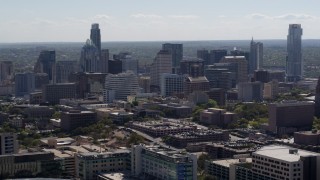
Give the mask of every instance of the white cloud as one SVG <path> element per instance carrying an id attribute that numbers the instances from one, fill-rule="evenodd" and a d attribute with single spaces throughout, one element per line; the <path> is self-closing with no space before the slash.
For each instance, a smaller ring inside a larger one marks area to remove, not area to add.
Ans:
<path id="1" fill-rule="evenodd" d="M 137 13 L 139 14 L 135 14 L 131 15 L 131 17 L 136 18 L 143 18 L 154 19 L 158 19 L 162 18 L 162 16 L 154 14 L 147 14 Z"/>
<path id="2" fill-rule="evenodd" d="M 268 19 L 275 20 L 273 19 L 286 20 L 297 20 L 295 19 L 302 20 L 309 20 L 318 19 L 320 18 L 312 15 L 306 14 L 292 14 L 294 13 L 285 14 L 277 16 L 270 16 L 263 14 L 258 13 L 254 13 L 246 16 L 247 17 L 253 19 Z"/>
<path id="3" fill-rule="evenodd" d="M 111 19 L 111 16 L 110 16 L 103 14 L 98 14 L 100 15 L 96 15 L 92 18 L 95 19 L 103 19 L 107 20 Z"/>

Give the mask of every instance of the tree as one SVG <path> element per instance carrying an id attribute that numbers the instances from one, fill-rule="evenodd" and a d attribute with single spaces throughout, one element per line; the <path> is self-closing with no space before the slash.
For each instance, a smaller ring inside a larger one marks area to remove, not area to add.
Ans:
<path id="1" fill-rule="evenodd" d="M 198 159 L 197 162 L 198 167 L 198 171 L 203 171 L 205 168 L 205 161 L 210 159 L 209 155 L 207 154 L 201 154 Z"/>
<path id="2" fill-rule="evenodd" d="M 128 147 L 132 145 L 132 144 L 136 145 L 137 144 L 143 143 L 144 142 L 144 138 L 140 135 L 134 132 L 132 133 L 131 134 L 129 138 L 127 144 Z"/>

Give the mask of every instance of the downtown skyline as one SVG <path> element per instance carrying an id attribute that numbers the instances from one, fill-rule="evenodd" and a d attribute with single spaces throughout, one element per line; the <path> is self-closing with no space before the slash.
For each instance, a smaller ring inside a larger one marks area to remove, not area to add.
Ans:
<path id="1" fill-rule="evenodd" d="M 254 38 L 259 40 L 264 39 L 286 39 L 288 24 L 301 24 L 305 30 L 303 39 L 320 39 L 320 25 L 320 12 L 315 8 L 320 6 L 320 2 L 312 0 L 307 3 L 297 0 L 270 1 L 262 0 L 258 3 L 252 0 L 244 2 L 239 2 L 234 0 L 220 1 L 211 1 L 207 0 L 197 1 L 185 0 L 187 1 L 173 1 L 165 0 L 160 2 L 144 0 L 135 1 L 123 0 L 118 1 L 112 0 L 108 1 L 98 0 L 88 1 L 78 0 L 46 2 L 38 0 L 31 0 L 26 2 L 15 0 L 4 2 L 0 8 L 0 43 L 25 42 L 84 42 L 88 36 L 88 28 L 93 23 L 99 23 L 103 42 L 110 41 L 173 41 L 200 40 L 242 40 Z"/>

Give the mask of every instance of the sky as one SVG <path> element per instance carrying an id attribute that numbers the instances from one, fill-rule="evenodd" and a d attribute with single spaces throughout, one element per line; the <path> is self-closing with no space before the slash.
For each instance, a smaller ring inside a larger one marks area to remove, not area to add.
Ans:
<path id="1" fill-rule="evenodd" d="M 230 40 L 261 39 L 286 39 L 289 24 L 294 23 L 301 24 L 303 29 L 303 39 L 320 39 L 320 0 L 201 0 L 0 0 L 0 43 L 27 42 L 85 42 L 90 35 L 91 23 L 100 23 L 102 42 L 115 41 L 156 41 L 205 40 Z"/>

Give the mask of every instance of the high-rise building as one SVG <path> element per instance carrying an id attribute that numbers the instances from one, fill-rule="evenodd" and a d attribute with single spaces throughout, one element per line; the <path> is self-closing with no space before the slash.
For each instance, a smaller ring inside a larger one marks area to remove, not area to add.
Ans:
<path id="1" fill-rule="evenodd" d="M 110 59 L 108 62 L 108 72 L 112 74 L 117 74 L 122 73 L 122 61 L 114 59 Z"/>
<path id="2" fill-rule="evenodd" d="M 19 73 L 15 75 L 15 95 L 19 97 L 22 96 L 27 95 L 32 92 L 34 92 L 35 88 L 35 74 L 33 73 Z"/>
<path id="3" fill-rule="evenodd" d="M 302 44 L 301 39 L 303 32 L 303 31 L 300 24 L 290 24 L 287 39 L 287 57 L 286 68 L 287 80 L 290 81 L 297 81 L 301 79 L 303 75 L 303 71 L 302 52 Z"/>
<path id="4" fill-rule="evenodd" d="M 38 90 L 42 90 L 43 86 L 48 84 L 50 83 L 48 74 L 44 73 L 36 73 L 35 76 L 35 89 Z"/>
<path id="5" fill-rule="evenodd" d="M 164 96 L 172 96 L 176 94 L 180 94 L 184 92 L 184 86 L 185 78 L 187 78 L 183 75 L 181 75 L 165 73 L 161 75 L 160 87 L 161 95 Z"/>
<path id="6" fill-rule="evenodd" d="M 264 99 L 273 99 L 278 95 L 279 91 L 279 84 L 277 80 L 273 80 L 267 83 L 264 83 L 263 96 Z"/>
<path id="7" fill-rule="evenodd" d="M 204 76 L 204 61 L 201 59 L 189 57 L 188 58 L 184 57 L 182 61 L 180 63 L 180 74 L 186 74 L 192 77 L 195 77 Z"/>
<path id="8" fill-rule="evenodd" d="M 128 71 L 127 73 L 122 73 L 114 75 L 112 74 L 107 75 L 105 80 L 104 97 L 104 102 L 109 103 L 113 101 L 114 100 L 127 100 L 127 96 L 134 95 L 138 93 L 139 91 L 138 79 L 136 75 L 132 72 Z"/>
<path id="9" fill-rule="evenodd" d="M 180 66 L 180 62 L 182 61 L 183 55 L 183 44 L 178 44 L 166 43 L 162 45 L 162 50 L 166 50 L 170 52 L 172 57 L 172 73 L 176 73 L 176 74 L 180 72 L 179 70 Z M 171 73 L 170 71 L 169 73 Z"/>
<path id="10" fill-rule="evenodd" d="M 150 83 L 151 81 L 149 76 L 141 76 L 143 77 L 139 77 L 139 84 L 140 88 L 142 88 L 144 93 L 150 93 Z"/>
<path id="11" fill-rule="evenodd" d="M 57 84 L 49 84 L 44 86 L 43 91 L 43 102 L 47 102 L 54 105 L 59 103 L 60 99 L 71 98 L 75 98 L 77 97 L 76 90 L 76 84 L 74 83 L 59 83 Z"/>
<path id="12" fill-rule="evenodd" d="M 248 63 L 249 67 L 248 72 L 249 70 L 249 74 L 253 74 L 255 70 L 256 70 L 262 67 L 263 63 L 263 43 L 259 42 L 256 42 L 252 40 L 250 44 L 250 54 Z"/>
<path id="13" fill-rule="evenodd" d="M 11 154 L 18 153 L 19 147 L 17 139 L 17 134 L 13 133 L 0 133 L 0 155 L 6 155 Z"/>
<path id="14" fill-rule="evenodd" d="M 114 54 L 114 59 L 117 60 L 121 61 L 122 63 L 122 72 L 131 71 L 136 74 L 138 73 L 138 60 L 132 57 L 132 54 L 129 52 L 120 52 L 119 54 L 115 55 Z"/>
<path id="15" fill-rule="evenodd" d="M 93 25 L 92 23 L 91 29 L 90 38 L 96 48 L 98 49 L 100 55 L 101 49 L 101 36 L 99 26 L 99 24 L 95 23 Z"/>
<path id="16" fill-rule="evenodd" d="M 258 102 L 263 100 L 263 83 L 256 81 L 258 82 L 242 82 L 237 85 L 238 87 L 238 99 L 242 101 L 249 102 L 254 101 L 258 101 Z"/>
<path id="17" fill-rule="evenodd" d="M 220 62 L 223 63 L 236 63 L 237 65 L 237 83 L 242 82 L 247 82 L 248 80 L 248 73 L 247 68 L 248 70 L 247 61 L 245 57 L 246 56 L 224 56 L 221 60 Z"/>
<path id="18" fill-rule="evenodd" d="M 269 130 L 274 133 L 280 135 L 291 133 L 298 131 L 305 130 L 309 130 L 312 128 L 314 112 L 314 103 L 312 102 L 305 102 L 289 101 L 286 101 L 278 103 L 273 103 L 269 104 L 269 111 L 268 109 L 269 117 Z"/>
<path id="19" fill-rule="evenodd" d="M 215 63 L 219 63 L 224 56 L 227 56 L 227 50 L 222 49 L 219 49 L 215 50 L 211 50 L 210 53 L 210 62 L 209 64 L 211 65 Z"/>
<path id="20" fill-rule="evenodd" d="M 9 82 L 13 77 L 13 65 L 12 61 L 0 61 L 0 84 L 8 84 Z"/>
<path id="21" fill-rule="evenodd" d="M 235 63 L 215 63 L 214 65 L 210 65 L 206 67 L 205 71 L 205 75 L 207 78 L 210 84 L 210 88 L 222 88 L 226 90 L 230 89 L 236 86 L 237 78 L 237 69 L 238 71 L 237 64 Z"/>
<path id="22" fill-rule="evenodd" d="M 100 61 L 100 52 L 98 48 L 94 45 L 93 41 L 88 39 L 83 47 L 81 52 L 80 63 L 80 68 L 82 72 L 99 72 L 99 66 L 98 62 Z"/>
<path id="23" fill-rule="evenodd" d="M 78 72 L 78 66 L 77 61 L 58 61 L 56 64 L 56 83 L 66 83 L 70 81 L 68 80 L 70 75 L 75 72 Z"/>
<path id="24" fill-rule="evenodd" d="M 55 74 L 55 70 L 56 56 L 55 51 L 51 51 L 45 50 L 47 51 L 41 51 L 41 52 L 36 63 L 34 67 L 34 72 L 37 73 L 44 73 L 48 74 L 50 83 L 51 82 L 54 82 Z"/>
<path id="25" fill-rule="evenodd" d="M 102 49 L 101 51 L 101 55 L 100 60 L 98 64 L 99 64 L 100 71 L 98 72 L 104 73 L 108 73 L 109 71 L 109 50 L 107 49 Z"/>
<path id="26" fill-rule="evenodd" d="M 160 50 L 157 54 L 153 63 L 151 66 L 151 85 L 160 87 L 160 78 L 162 73 L 171 73 L 172 71 L 172 56 L 170 52 L 165 50 Z"/>
<path id="27" fill-rule="evenodd" d="M 204 49 L 200 50 L 197 50 L 197 58 L 199 58 L 203 60 L 204 61 L 204 65 L 209 65 L 210 63 L 210 55 L 208 50 Z"/>
<path id="28" fill-rule="evenodd" d="M 315 91 L 315 116 L 319 118 L 320 116 L 320 76 L 318 79 L 317 85 Z"/>

